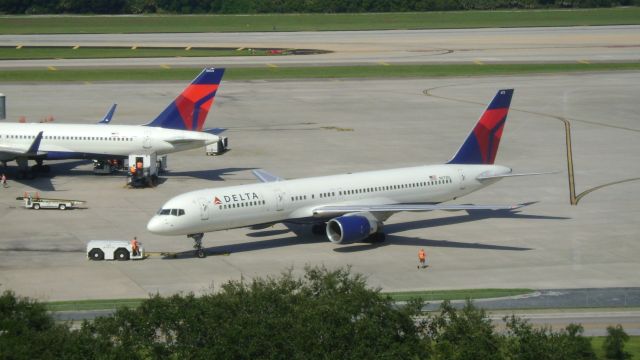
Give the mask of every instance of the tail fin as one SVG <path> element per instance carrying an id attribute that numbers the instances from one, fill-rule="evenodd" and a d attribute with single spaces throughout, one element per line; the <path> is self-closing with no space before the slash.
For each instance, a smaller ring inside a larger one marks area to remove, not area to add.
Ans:
<path id="1" fill-rule="evenodd" d="M 493 164 L 495 159 L 513 93 L 514 89 L 505 89 L 498 91 L 494 98 L 482 115 L 477 123 L 463 144 L 455 155 L 447 164 Z"/>
<path id="2" fill-rule="evenodd" d="M 201 131 L 207 116 L 209 110 L 214 101 L 216 93 L 224 73 L 224 69 L 205 68 L 165 110 L 154 120 L 144 126 L 160 127 L 172 129 Z"/>

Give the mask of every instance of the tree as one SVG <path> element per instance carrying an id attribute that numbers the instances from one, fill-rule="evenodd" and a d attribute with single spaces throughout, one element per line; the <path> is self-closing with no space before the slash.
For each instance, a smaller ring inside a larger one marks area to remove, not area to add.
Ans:
<path id="1" fill-rule="evenodd" d="M 163 298 L 157 295 L 146 301 L 137 310 L 121 309 L 112 317 L 100 318 L 83 327 L 83 334 L 103 343 L 98 345 L 115 357 L 250 359 L 302 359 L 325 358 L 355 359 L 370 358 L 427 358 L 429 354 L 427 345 L 413 321 L 420 311 L 420 302 L 414 302 L 402 307 L 395 307 L 391 299 L 380 294 L 378 290 L 367 288 L 365 280 L 361 275 L 352 275 L 348 268 L 331 271 L 324 268 L 307 268 L 303 278 L 297 279 L 289 272 L 275 278 L 233 281 L 223 285 L 219 292 L 198 297 L 191 294 Z"/>
<path id="2" fill-rule="evenodd" d="M 434 358 L 441 359 L 501 359 L 501 338 L 494 331 L 493 325 L 483 309 L 476 308 L 469 299 L 461 311 L 456 310 L 449 301 L 444 301 L 440 307 L 440 313 L 427 319 L 426 324 L 427 332 L 431 340 L 434 350 Z"/>
<path id="3" fill-rule="evenodd" d="M 603 344 L 603 348 L 605 351 L 605 357 L 608 359 L 631 359 L 632 355 L 624 351 L 624 347 L 625 343 L 630 339 L 627 333 L 626 333 L 621 325 L 616 325 L 615 327 L 611 326 L 607 326 L 607 332 L 608 334 Z"/>

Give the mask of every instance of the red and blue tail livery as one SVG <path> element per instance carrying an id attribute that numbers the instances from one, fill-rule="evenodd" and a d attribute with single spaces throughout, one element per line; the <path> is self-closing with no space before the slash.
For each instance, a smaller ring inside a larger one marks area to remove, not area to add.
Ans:
<path id="1" fill-rule="evenodd" d="M 172 103 L 155 119 L 145 126 L 159 127 L 171 129 L 201 131 L 205 122 L 209 110 L 214 101 L 216 93 L 224 73 L 225 68 L 207 68 L 202 71 Z"/>
<path id="2" fill-rule="evenodd" d="M 497 153 L 499 144 L 509 109 L 514 89 L 505 89 L 498 91 L 494 98 L 482 115 L 477 123 L 461 147 L 448 164 L 493 164 Z"/>

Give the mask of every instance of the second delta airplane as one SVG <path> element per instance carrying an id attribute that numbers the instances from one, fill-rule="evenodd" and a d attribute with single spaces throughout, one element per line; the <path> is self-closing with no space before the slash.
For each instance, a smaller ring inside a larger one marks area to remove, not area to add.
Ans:
<path id="1" fill-rule="evenodd" d="M 225 69 L 206 68 L 195 78 L 173 102 L 152 121 L 142 126 L 136 125 L 108 125 L 114 110 L 115 105 L 99 124 L 12 123 L 0 123 L 0 161 L 4 163 L 15 159 L 21 169 L 18 175 L 22 177 L 27 176 L 27 164 L 29 160 L 35 160 L 37 169 L 47 171 L 48 167 L 42 165 L 44 160 L 81 159 L 108 159 L 125 158 L 132 154 L 147 154 L 156 153 L 160 155 L 202 147 L 220 141 L 218 134 L 225 129 L 203 129 L 204 122 L 215 97 Z"/>
<path id="2" fill-rule="evenodd" d="M 261 170 L 252 171 L 261 183 L 193 191 L 179 195 L 167 201 L 146 226 L 151 233 L 163 235 L 186 235 L 194 239 L 197 257 L 205 257 L 202 247 L 203 233 L 228 229 L 245 227 L 262 228 L 278 223 L 312 224 L 314 233 L 326 232 L 329 241 L 336 244 L 347 244 L 367 239 L 384 240 L 383 223 L 394 213 L 406 211 L 461 210 L 485 210 L 513 209 L 518 206 L 480 205 L 449 205 L 440 203 L 456 199 L 494 183 L 504 177 L 535 174 L 513 174 L 511 168 L 494 164 L 514 89 L 505 89 L 498 92 L 454 157 L 445 164 L 423 166 L 290 180 L 286 180 Z"/>

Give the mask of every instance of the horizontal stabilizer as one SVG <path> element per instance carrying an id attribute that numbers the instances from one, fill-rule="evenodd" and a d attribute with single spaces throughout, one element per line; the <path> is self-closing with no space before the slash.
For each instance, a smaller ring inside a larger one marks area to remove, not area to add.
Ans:
<path id="1" fill-rule="evenodd" d="M 203 132 L 215 135 L 218 135 L 227 130 L 226 128 L 210 128 L 202 130 Z"/>
<path id="2" fill-rule="evenodd" d="M 272 182 L 283 181 L 284 179 L 278 176 L 269 173 L 264 170 L 260 169 L 255 169 L 257 170 L 252 170 L 252 172 L 256 178 L 262 182 Z"/>

